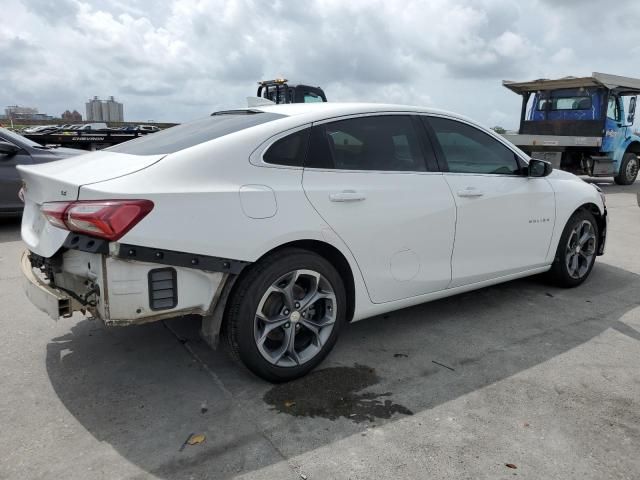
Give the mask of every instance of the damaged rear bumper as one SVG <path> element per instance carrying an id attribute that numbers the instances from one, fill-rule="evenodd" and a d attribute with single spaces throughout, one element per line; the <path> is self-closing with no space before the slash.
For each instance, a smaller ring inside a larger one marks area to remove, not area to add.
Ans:
<path id="1" fill-rule="evenodd" d="M 191 314 L 206 316 L 213 312 L 224 286 L 232 275 L 220 272 L 212 272 L 177 266 L 168 266 L 155 263 L 118 258 L 106 254 L 67 250 L 54 258 L 46 259 L 36 256 L 32 259 L 29 251 L 23 253 L 21 262 L 26 294 L 33 304 L 52 318 L 69 317 L 76 311 L 88 312 L 109 326 L 122 326 L 146 323 Z M 47 272 L 43 276 L 41 270 Z"/>
<path id="2" fill-rule="evenodd" d="M 24 279 L 24 290 L 26 295 L 35 306 L 53 319 L 57 320 L 62 317 L 66 318 L 72 316 L 73 312 L 83 308 L 82 304 L 73 297 L 58 289 L 50 286 L 49 284 L 34 273 L 29 256 L 29 252 L 24 251 L 21 260 L 21 267 Z"/>

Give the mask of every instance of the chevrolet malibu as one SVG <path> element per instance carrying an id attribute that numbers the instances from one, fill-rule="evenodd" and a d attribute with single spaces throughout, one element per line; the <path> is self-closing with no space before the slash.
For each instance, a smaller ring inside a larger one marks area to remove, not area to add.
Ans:
<path id="1" fill-rule="evenodd" d="M 345 323 L 545 271 L 556 284 L 572 288 L 584 282 L 604 248 L 607 220 L 604 198 L 599 189 L 566 172 L 552 170 L 550 164 L 529 157 L 495 133 L 464 117 L 442 111 L 396 105 L 323 103 L 285 105 L 217 112 L 210 116 L 104 150 L 48 164 L 18 167 L 25 184 L 22 237 L 28 248 L 22 259 L 27 295 L 34 304 L 56 319 L 80 311 L 101 319 L 109 326 L 132 325 L 195 314 L 202 317 L 202 336 L 213 346 L 223 337 L 233 354 L 256 374 L 270 381 L 286 381 L 308 373 L 329 353 Z"/>

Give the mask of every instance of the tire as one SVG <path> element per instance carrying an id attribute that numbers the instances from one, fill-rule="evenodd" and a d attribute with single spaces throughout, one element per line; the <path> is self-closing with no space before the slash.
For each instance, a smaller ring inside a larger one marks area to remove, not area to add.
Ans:
<path id="1" fill-rule="evenodd" d="M 548 276 L 552 282 L 561 287 L 570 288 L 580 285 L 587 279 L 594 265 L 597 253 L 599 235 L 597 222 L 592 214 L 586 210 L 579 210 L 571 216 L 564 229 L 558 245 L 554 262 Z M 581 242 L 581 236 L 587 239 Z"/>
<path id="2" fill-rule="evenodd" d="M 312 252 L 296 248 L 286 248 L 266 257 L 248 268 L 236 283 L 227 304 L 224 327 L 224 336 L 234 357 L 239 360 L 256 375 L 270 382 L 286 382 L 305 375 L 319 364 L 332 349 L 346 320 L 347 303 L 344 282 L 332 264 L 322 257 Z"/>
<path id="3" fill-rule="evenodd" d="M 638 175 L 638 172 L 640 168 L 640 161 L 635 153 L 625 153 L 622 159 L 619 175 L 615 176 L 614 179 L 615 183 L 619 185 L 630 185 L 634 183 Z"/>

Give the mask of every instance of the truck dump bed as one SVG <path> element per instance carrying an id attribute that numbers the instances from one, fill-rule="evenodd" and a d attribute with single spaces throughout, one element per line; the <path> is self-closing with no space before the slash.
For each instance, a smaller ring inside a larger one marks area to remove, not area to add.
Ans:
<path id="1" fill-rule="evenodd" d="M 602 87 L 619 93 L 636 94 L 640 93 L 640 79 L 639 79 L 595 72 L 589 77 L 566 77 L 554 80 L 546 79 L 541 79 L 524 82 L 518 82 L 503 80 L 503 85 L 514 92 L 521 95 L 528 92 L 534 92 L 544 90 L 552 90 L 591 87 Z"/>

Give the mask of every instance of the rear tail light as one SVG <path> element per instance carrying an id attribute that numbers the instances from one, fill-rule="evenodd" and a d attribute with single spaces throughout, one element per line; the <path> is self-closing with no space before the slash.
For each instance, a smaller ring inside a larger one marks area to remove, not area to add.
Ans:
<path id="1" fill-rule="evenodd" d="M 146 200 L 103 200 L 99 201 L 51 202 L 42 205 L 41 211 L 47 220 L 56 227 L 113 241 L 118 240 L 143 218 L 153 209 L 153 202 Z"/>
<path id="2" fill-rule="evenodd" d="M 41 206 L 41 212 L 50 223 L 58 228 L 67 229 L 67 228 L 64 222 L 64 214 L 67 208 L 72 202 L 52 202 L 50 203 L 46 203 Z"/>

